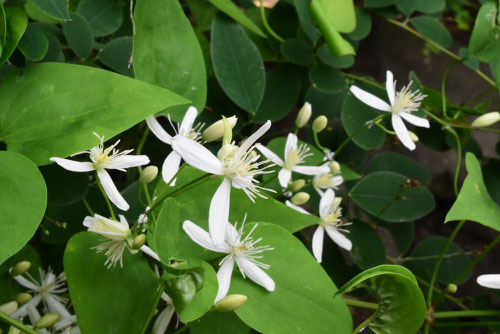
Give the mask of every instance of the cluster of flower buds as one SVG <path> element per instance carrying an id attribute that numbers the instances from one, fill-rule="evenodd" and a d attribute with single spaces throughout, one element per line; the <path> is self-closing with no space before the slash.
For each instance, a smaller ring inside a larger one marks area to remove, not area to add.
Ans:
<path id="1" fill-rule="evenodd" d="M 312 113 L 312 107 L 309 102 L 305 102 L 303 106 L 299 111 L 296 118 L 295 124 L 297 128 L 301 128 L 307 125 L 311 117 Z M 312 126 L 313 133 L 319 133 L 325 129 L 328 123 L 327 116 L 321 115 L 314 119 Z"/>

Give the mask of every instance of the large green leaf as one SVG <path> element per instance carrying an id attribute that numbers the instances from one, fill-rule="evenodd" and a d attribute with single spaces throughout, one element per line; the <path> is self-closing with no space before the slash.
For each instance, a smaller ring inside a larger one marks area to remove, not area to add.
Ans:
<path id="1" fill-rule="evenodd" d="M 118 1 L 114 0 L 81 0 L 78 5 L 77 12 L 86 18 L 95 36 L 99 37 L 106 36 L 115 32 L 119 29 L 123 21 L 123 11 Z"/>
<path id="2" fill-rule="evenodd" d="M 51 17 L 58 20 L 63 21 L 69 21 L 70 19 L 68 12 L 68 0 L 28 0 L 31 4 Z"/>
<path id="3" fill-rule="evenodd" d="M 47 192 L 44 180 L 36 165 L 26 157 L 17 153 L 8 151 L 0 151 L 0 210 L 1 214 L 0 223 L 0 264 L 17 252 L 29 241 L 34 234 L 43 217 L 45 211 L 47 200 Z"/>
<path id="4" fill-rule="evenodd" d="M 472 32 L 469 44 L 469 56 L 475 57 L 484 62 L 490 62 L 498 59 L 500 52 L 500 39 L 497 38 L 500 33 L 500 27 L 496 21 L 497 19 L 498 3 L 489 0 L 482 5 L 477 15 L 474 28 Z"/>
<path id="5" fill-rule="evenodd" d="M 413 180 L 417 180 L 423 182 L 428 182 L 430 179 L 430 174 L 424 167 L 412 159 L 394 152 L 382 152 L 374 157 L 365 168 L 366 175 L 367 174 L 378 171 L 392 171 L 403 175 Z"/>
<path id="6" fill-rule="evenodd" d="M 477 222 L 494 229 L 500 232 L 500 206 L 495 203 L 491 198 L 484 184 L 480 164 L 476 157 L 471 153 L 466 153 L 466 166 L 468 174 L 457 197 L 457 199 L 450 210 L 446 215 L 445 222 L 461 220 L 469 220 Z"/>
<path id="7" fill-rule="evenodd" d="M 123 269 L 119 266 L 108 269 L 104 264 L 106 258 L 103 253 L 98 253 L 92 248 L 100 243 L 102 238 L 95 234 L 88 232 L 81 232 L 72 237 L 68 243 L 64 255 L 64 267 L 72 303 L 74 307 L 80 329 L 84 333 L 123 334 L 127 333 L 134 334 L 143 332 L 148 324 L 149 315 L 155 308 L 156 296 L 159 292 L 158 280 L 141 253 L 133 255 L 126 249 L 123 254 Z"/>
<path id="8" fill-rule="evenodd" d="M 266 34 L 251 20 L 247 16 L 230 0 L 209 0 L 209 2 L 226 14 L 232 18 L 237 22 L 246 28 L 260 36 L 265 38 Z"/>
<path id="9" fill-rule="evenodd" d="M 425 318 L 426 312 L 425 300 L 415 278 L 411 272 L 404 267 L 392 265 L 381 265 L 365 271 L 355 277 L 341 288 L 337 293 L 337 295 L 349 292 L 358 288 L 366 288 L 378 299 L 378 308 L 367 325 L 373 331 L 378 334 L 400 334 L 417 333 Z"/>
<path id="10" fill-rule="evenodd" d="M 300 241 L 287 231 L 275 225 L 260 222 L 252 234 L 253 239 L 263 238 L 259 244 L 272 246 L 273 250 L 262 253 L 263 257 L 260 261 L 271 266 L 266 272 L 274 281 L 276 285 L 275 291 L 269 292 L 249 279 L 245 279 L 237 272 L 233 273 L 229 293 L 238 293 L 248 296 L 248 301 L 235 312 L 245 323 L 259 332 L 268 333 L 328 333 L 335 327 L 335 333 L 352 333 L 352 320 L 344 301 L 340 298 L 334 299 L 330 298 L 336 293 L 337 289 L 326 273 Z M 253 226 L 250 223 L 246 228 L 248 232 Z"/>
<path id="11" fill-rule="evenodd" d="M 28 20 L 27 15 L 24 10 L 18 7 L 5 7 L 6 29 L 6 33 L 5 42 L 3 46 L 0 61 L 0 66 L 4 64 L 9 58 L 14 51 L 24 32 L 27 26 Z"/>
<path id="12" fill-rule="evenodd" d="M 205 105 L 207 90 L 205 65 L 201 48 L 191 25 L 177 0 L 139 0 L 136 5 L 134 16 L 134 22 L 136 26 L 136 33 L 133 39 L 133 61 L 134 73 L 136 78 L 168 89 L 192 101 L 193 105 L 201 112 Z M 167 110 L 174 121 L 180 121 L 185 109 Z"/>
<path id="13" fill-rule="evenodd" d="M 191 334 L 211 334 L 215 333 L 246 334 L 250 333 L 250 328 L 236 316 L 234 312 L 210 312 L 203 317 L 198 321 L 194 322 L 189 326 L 189 330 Z"/>
<path id="14" fill-rule="evenodd" d="M 435 203 L 433 196 L 425 187 L 412 185 L 407 177 L 397 173 L 381 171 L 367 175 L 356 184 L 352 189 L 349 195 L 357 205 L 369 213 L 384 220 L 392 222 L 398 222 L 411 221 L 422 217 L 426 215 L 434 209 Z"/>
<path id="15" fill-rule="evenodd" d="M 326 0 L 320 0 L 321 4 L 335 29 L 340 32 L 345 33 L 351 32 L 355 29 L 356 25 L 356 19 L 354 7 L 353 0 L 338 0 L 334 1 Z"/>
<path id="16" fill-rule="evenodd" d="M 109 138 L 124 131 L 154 113 L 176 105 L 187 104 L 187 100 L 165 89 L 104 70 L 83 66 L 59 63 L 44 63 L 27 67 L 10 73 L 0 84 L 0 138 L 7 143 L 8 149 L 22 153 L 40 165 L 47 164 L 50 157 L 58 156 L 63 157 L 89 148 L 97 144 L 97 138 L 91 133 L 96 132 Z"/>
<path id="17" fill-rule="evenodd" d="M 252 114 L 256 113 L 263 98 L 265 86 L 265 74 L 263 60 L 257 48 L 241 27 L 236 23 L 223 14 L 217 14 L 213 21 L 212 28 L 211 53 L 215 76 L 224 91 L 230 99 L 243 109 Z"/>

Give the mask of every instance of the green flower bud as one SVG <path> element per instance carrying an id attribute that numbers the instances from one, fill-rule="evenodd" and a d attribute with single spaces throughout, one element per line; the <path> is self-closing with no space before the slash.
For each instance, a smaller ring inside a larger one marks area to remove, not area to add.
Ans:
<path id="1" fill-rule="evenodd" d="M 225 297 L 218 301 L 215 305 L 215 309 L 220 312 L 228 312 L 233 311 L 237 309 L 247 302 L 247 298 L 248 300 L 247 296 L 239 294 L 233 294 Z"/>
<path id="2" fill-rule="evenodd" d="M 335 175 L 336 174 L 340 173 L 341 168 L 339 163 L 338 162 L 333 160 L 333 161 L 330 162 L 329 166 L 331 173 Z"/>
<path id="3" fill-rule="evenodd" d="M 216 140 L 224 136 L 224 124 L 223 119 L 220 120 L 215 122 L 211 125 L 204 131 L 202 136 L 205 141 L 207 142 L 211 142 Z M 233 129 L 237 122 L 237 118 L 236 116 L 232 116 L 232 117 L 227 118 L 227 120 L 232 129 Z"/>
<path id="4" fill-rule="evenodd" d="M 25 272 L 29 270 L 31 266 L 31 262 L 27 261 L 20 261 L 22 262 L 18 262 L 12 269 L 10 273 L 12 277 L 24 274 Z"/>
<path id="5" fill-rule="evenodd" d="M 22 334 L 22 332 L 18 329 L 14 327 L 11 326 L 9 329 L 8 334 Z"/>
<path id="6" fill-rule="evenodd" d="M 408 131 L 409 134 L 413 142 L 415 142 L 419 141 L 419 139 L 417 135 L 413 132 L 412 131 Z"/>
<path id="7" fill-rule="evenodd" d="M 57 314 L 53 313 L 54 314 L 47 314 L 43 316 L 37 321 L 35 323 L 34 327 L 39 329 L 49 327 L 53 325 L 59 320 L 60 316 L 61 315 Z"/>
<path id="8" fill-rule="evenodd" d="M 312 110 L 311 104 L 307 102 L 306 101 L 303 107 L 302 107 L 298 113 L 295 123 L 297 128 L 301 128 L 305 126 L 309 120 L 311 116 Z"/>
<path id="9" fill-rule="evenodd" d="M 26 303 L 32 299 L 32 296 L 28 293 L 18 293 L 14 298 L 15 301 L 20 305 L 22 305 Z"/>
<path id="10" fill-rule="evenodd" d="M 293 192 L 297 192 L 298 191 L 304 187 L 306 182 L 305 181 L 304 179 L 300 179 L 293 181 L 291 185 L 289 186 L 289 190 Z"/>
<path id="11" fill-rule="evenodd" d="M 139 250 L 146 242 L 146 235 L 144 234 L 138 234 L 134 239 L 131 247 L 135 250 Z"/>
<path id="12" fill-rule="evenodd" d="M 16 311 L 18 307 L 18 303 L 16 301 L 13 301 L 0 305 L 0 311 L 8 315 L 9 315 Z"/>
<path id="13" fill-rule="evenodd" d="M 308 193 L 304 192 L 300 192 L 296 194 L 291 198 L 291 202 L 296 205 L 301 205 L 305 203 L 309 200 L 310 196 Z"/>
<path id="14" fill-rule="evenodd" d="M 446 288 L 446 292 L 449 293 L 453 294 L 454 293 L 457 291 L 457 285 L 455 284 L 449 284 Z"/>
<path id="15" fill-rule="evenodd" d="M 326 116 L 322 115 L 320 116 L 319 116 L 313 121 L 312 128 L 315 133 L 318 133 L 324 130 L 326 127 L 328 123 Z"/>
<path id="16" fill-rule="evenodd" d="M 500 112 L 491 112 L 483 115 L 477 118 L 472 122 L 471 126 L 474 127 L 487 127 L 496 123 L 500 120 Z"/>
<path id="17" fill-rule="evenodd" d="M 144 168 L 139 179 L 139 181 L 143 184 L 147 184 L 151 182 L 155 179 L 158 174 L 158 168 L 155 166 L 149 166 L 145 168 Z"/>

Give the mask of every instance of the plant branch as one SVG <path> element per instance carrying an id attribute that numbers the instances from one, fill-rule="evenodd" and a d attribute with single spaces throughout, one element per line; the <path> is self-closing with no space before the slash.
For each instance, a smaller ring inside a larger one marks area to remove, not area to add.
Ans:
<path id="1" fill-rule="evenodd" d="M 29 334 L 37 334 L 39 333 L 20 322 L 11 317 L 5 313 L 4 313 L 0 311 L 0 319 L 14 327 L 20 330 L 24 333 Z"/>
<path id="2" fill-rule="evenodd" d="M 347 298 L 344 296 L 343 295 L 343 299 L 347 305 L 364 308 L 371 309 L 375 309 L 375 311 L 378 307 L 378 304 L 376 303 L 368 302 L 357 300 L 351 298 Z"/>
<path id="3" fill-rule="evenodd" d="M 435 319 L 444 318 L 467 317 L 484 317 L 489 316 L 493 317 L 500 316 L 500 310 L 466 310 L 462 311 L 448 311 L 434 312 L 433 317 Z"/>

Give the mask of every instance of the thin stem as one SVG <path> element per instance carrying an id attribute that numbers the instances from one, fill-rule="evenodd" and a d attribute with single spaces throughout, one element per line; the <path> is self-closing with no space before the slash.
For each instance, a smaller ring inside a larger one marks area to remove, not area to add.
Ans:
<path id="1" fill-rule="evenodd" d="M 263 0 L 260 0 L 260 7 L 261 19 L 263 24 L 265 28 L 269 33 L 269 34 L 281 43 L 285 42 L 284 41 L 284 39 L 279 36 L 268 24 L 265 12 L 265 8 L 263 5 Z"/>
<path id="2" fill-rule="evenodd" d="M 464 310 L 468 310 L 469 308 L 463 304 L 460 300 L 452 296 L 451 296 L 444 291 L 436 287 L 434 287 L 433 290 L 438 293 L 442 293 L 446 299 L 453 303 Z M 427 287 L 429 287 L 429 283 L 421 278 L 416 276 L 415 277 L 419 283 Z"/>
<path id="3" fill-rule="evenodd" d="M 82 197 L 82 202 L 83 202 L 90 215 L 93 216 L 94 214 L 94 212 L 87 201 L 85 197 L 83 199 Z"/>
<path id="4" fill-rule="evenodd" d="M 479 128 L 466 125 L 462 125 L 451 122 L 449 122 L 442 120 L 431 112 L 423 108 L 422 109 L 423 111 L 432 118 L 436 121 L 441 124 L 445 127 L 449 127 L 460 128 L 479 131 L 496 133 L 500 133 L 500 129 L 484 128 Z"/>
<path id="5" fill-rule="evenodd" d="M 373 314 L 362 322 L 362 323 L 359 324 L 353 332 L 353 334 L 357 334 L 358 333 L 374 319 L 376 315 L 376 313 Z"/>
<path id="6" fill-rule="evenodd" d="M 495 90 L 495 87 L 490 87 L 486 89 L 479 93 L 475 96 L 466 101 L 461 104 L 462 106 L 466 106 L 470 104 L 475 101 L 479 100 L 481 98 L 485 95 L 494 90 Z"/>
<path id="7" fill-rule="evenodd" d="M 460 170 L 462 155 L 462 147 L 460 139 L 456 132 L 452 128 L 446 127 L 445 129 L 453 135 L 456 141 L 457 147 L 457 162 L 456 164 L 453 183 L 455 196 L 458 196 L 458 179 Z"/>
<path id="8" fill-rule="evenodd" d="M 20 330 L 24 333 L 31 334 L 39 334 L 36 331 L 28 327 L 22 323 L 14 319 L 5 313 L 4 313 L 0 311 L 0 319 L 14 327 Z"/>
<path id="9" fill-rule="evenodd" d="M 441 82 L 441 90 L 442 104 L 442 108 L 443 116 L 448 119 L 447 112 L 446 94 L 445 91 L 446 81 L 449 71 L 453 65 L 457 64 L 460 61 L 453 61 L 447 65 L 444 71 L 443 76 Z"/>
<path id="10" fill-rule="evenodd" d="M 317 133 L 313 131 L 313 135 L 316 146 L 321 150 L 323 151 L 326 149 L 320 144 L 319 139 Z"/>
<path id="11" fill-rule="evenodd" d="M 361 301 L 349 298 L 343 297 L 344 300 L 347 305 L 358 307 L 371 309 L 375 309 L 375 311 L 378 307 L 378 304 L 369 302 Z"/>
<path id="12" fill-rule="evenodd" d="M 419 261 L 424 260 L 435 259 L 439 257 L 438 255 L 432 255 L 428 256 L 414 257 L 410 257 L 400 258 L 399 260 L 400 262 L 411 261 Z M 451 253 L 447 254 L 444 255 L 443 258 L 449 258 L 457 256 L 466 255 L 468 255 L 474 253 L 473 251 L 467 252 L 460 251 L 460 252 Z"/>
<path id="13" fill-rule="evenodd" d="M 105 199 L 112 219 L 116 220 L 116 215 L 115 217 L 114 211 L 110 202 L 110 201 L 107 196 L 100 182 L 100 181 L 97 176 L 97 172 L 96 174 L 97 184 L 102 194 Z"/>
<path id="14" fill-rule="evenodd" d="M 433 316 L 435 320 L 436 319 L 443 318 L 468 317 L 484 317 L 489 316 L 493 317 L 500 316 L 500 310 L 466 310 L 464 311 L 449 311 L 435 312 Z"/>
<path id="15" fill-rule="evenodd" d="M 382 90 L 386 90 L 387 89 L 383 86 L 375 82 L 353 74 L 341 72 L 341 74 L 348 78 L 361 82 L 365 83 L 374 87 Z"/>
<path id="16" fill-rule="evenodd" d="M 151 309 L 146 322 L 141 332 L 141 334 L 145 334 L 153 317 L 155 313 L 155 311 L 157 307 L 164 289 L 160 286 L 155 298 L 155 301 L 152 308 Z"/>
<path id="17" fill-rule="evenodd" d="M 435 323 L 434 322 L 433 327 L 477 327 L 496 326 L 500 326 L 500 321 L 490 321 L 488 322 L 447 322 Z"/>
<path id="18" fill-rule="evenodd" d="M 143 133 L 139 142 L 136 150 L 136 154 L 139 155 L 141 154 L 142 150 L 147 138 L 150 131 L 149 127 L 146 126 L 146 127 Z"/>

